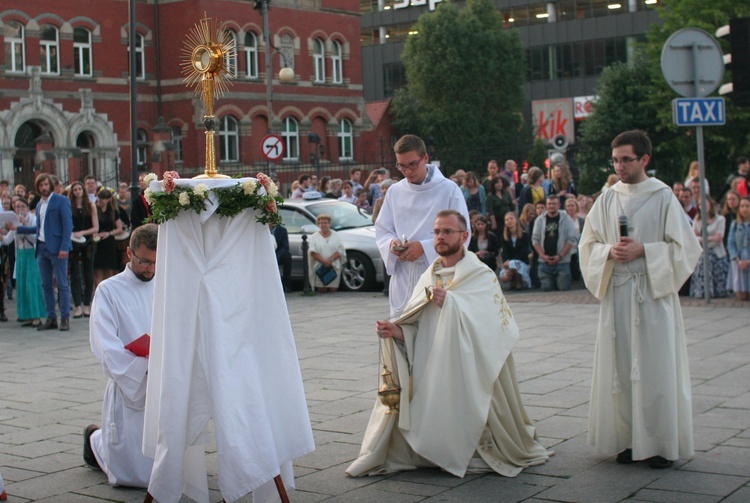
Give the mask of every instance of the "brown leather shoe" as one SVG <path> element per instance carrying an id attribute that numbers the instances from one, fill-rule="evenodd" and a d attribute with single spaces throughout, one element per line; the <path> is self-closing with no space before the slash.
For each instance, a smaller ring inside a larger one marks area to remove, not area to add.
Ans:
<path id="1" fill-rule="evenodd" d="M 47 318 L 45 322 L 39 325 L 37 328 L 38 331 L 57 329 L 58 327 L 57 319 L 55 318 Z"/>
<path id="2" fill-rule="evenodd" d="M 62 318 L 60 322 L 60 325 L 59 330 L 62 331 L 69 331 L 70 327 L 69 322 L 69 318 Z"/>

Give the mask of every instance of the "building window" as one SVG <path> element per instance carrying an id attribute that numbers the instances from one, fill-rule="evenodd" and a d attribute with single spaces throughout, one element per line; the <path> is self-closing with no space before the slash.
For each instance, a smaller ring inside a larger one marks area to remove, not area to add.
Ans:
<path id="1" fill-rule="evenodd" d="M 384 95 L 387 97 L 392 97 L 397 89 L 405 87 L 407 83 L 404 65 L 400 62 L 394 63 L 387 63 L 383 65 L 383 77 Z"/>
<path id="2" fill-rule="evenodd" d="M 137 165 L 142 168 L 145 168 L 148 159 L 147 154 L 148 142 L 147 135 L 146 131 L 142 129 L 137 129 Z"/>
<path id="3" fill-rule="evenodd" d="M 6 69 L 10 72 L 21 73 L 25 71 L 25 39 L 24 26 L 20 23 L 16 21 L 9 21 L 5 28 L 6 65 Z"/>
<path id="4" fill-rule="evenodd" d="M 143 35 L 139 34 L 136 34 L 136 42 L 135 46 L 136 56 L 136 79 L 145 79 L 145 58 L 144 43 L 145 41 Z M 128 51 L 130 50 L 130 46 L 128 44 Z"/>
<path id="5" fill-rule="evenodd" d="M 353 132 L 351 120 L 346 119 L 342 119 L 339 125 L 338 135 L 339 153 L 339 160 L 349 160 L 353 159 Z"/>
<path id="6" fill-rule="evenodd" d="M 258 45 L 257 36 L 252 31 L 245 34 L 245 49 L 247 69 L 247 78 L 252 79 L 256 79 L 259 77 L 258 62 Z"/>
<path id="7" fill-rule="evenodd" d="M 297 121 L 291 117 L 287 117 L 283 122 L 282 136 L 284 140 L 285 149 L 284 160 L 299 160 L 299 129 Z"/>
<path id="8" fill-rule="evenodd" d="M 331 61 L 332 69 L 332 83 L 339 84 L 343 83 L 342 58 L 342 54 L 343 52 L 341 43 L 335 40 L 332 45 Z"/>
<path id="9" fill-rule="evenodd" d="M 51 25 L 43 25 L 40 30 L 40 57 L 41 73 L 51 75 L 55 75 L 59 74 L 59 34 L 57 28 Z"/>
<path id="10" fill-rule="evenodd" d="M 74 43 L 73 42 L 75 65 L 75 75 L 88 77 L 92 76 L 92 44 L 91 33 L 87 30 L 83 28 L 75 28 L 73 37 Z"/>
<path id="11" fill-rule="evenodd" d="M 231 116 L 226 116 L 221 119 L 219 131 L 220 155 L 220 160 L 227 162 L 239 162 L 239 129 L 237 119 Z"/>
<path id="12" fill-rule="evenodd" d="M 227 42 L 231 41 L 231 44 L 234 49 L 231 53 L 227 54 L 224 59 L 224 63 L 227 69 L 228 73 L 235 77 L 237 76 L 237 52 L 236 50 L 238 46 L 237 41 L 237 35 L 231 30 L 226 30 L 225 34 Z"/>
<path id="13" fill-rule="evenodd" d="M 314 41 L 313 56 L 315 73 L 314 76 L 314 81 L 318 83 L 325 83 L 325 49 L 324 42 L 320 39 L 315 39 Z"/>
<path id="14" fill-rule="evenodd" d="M 182 147 L 182 129 L 177 126 L 171 128 L 171 140 L 174 147 L 175 157 L 175 162 L 182 162 L 183 158 Z"/>

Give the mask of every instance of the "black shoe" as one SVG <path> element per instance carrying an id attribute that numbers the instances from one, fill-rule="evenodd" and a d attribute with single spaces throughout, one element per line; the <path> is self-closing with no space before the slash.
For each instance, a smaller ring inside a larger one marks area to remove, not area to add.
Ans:
<path id="1" fill-rule="evenodd" d="M 617 463 L 624 464 L 631 464 L 635 462 L 632 457 L 632 449 L 627 448 L 618 454 L 616 459 Z"/>
<path id="2" fill-rule="evenodd" d="M 83 458 L 86 464 L 95 469 L 100 470 L 101 469 L 97 461 L 90 443 L 90 438 L 92 434 L 96 431 L 100 429 L 97 425 L 91 424 L 84 428 Z"/>
<path id="3" fill-rule="evenodd" d="M 665 469 L 670 467 L 673 465 L 673 461 L 665 459 L 664 457 L 659 456 L 655 456 L 648 459 L 649 466 L 653 469 Z"/>
<path id="4" fill-rule="evenodd" d="M 8 318 L 5 313 L 0 313 L 0 322 L 7 322 L 8 320 Z"/>
<path id="5" fill-rule="evenodd" d="M 29 327 L 34 326 L 34 320 L 26 320 L 20 325 L 23 327 Z"/>
<path id="6" fill-rule="evenodd" d="M 55 318 L 47 318 L 46 321 L 39 325 L 37 328 L 38 331 L 57 329 L 58 327 L 57 319 Z"/>
<path id="7" fill-rule="evenodd" d="M 70 327 L 69 322 L 69 318 L 62 318 L 60 322 L 60 325 L 59 330 L 62 331 L 69 331 Z"/>

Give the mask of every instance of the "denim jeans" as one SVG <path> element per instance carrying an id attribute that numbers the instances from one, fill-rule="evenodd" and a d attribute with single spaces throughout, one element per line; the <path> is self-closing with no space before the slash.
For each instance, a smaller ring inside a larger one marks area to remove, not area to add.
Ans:
<path id="1" fill-rule="evenodd" d="M 68 279 L 68 259 L 59 259 L 56 254 L 51 254 L 48 250 L 45 243 L 38 243 L 37 260 L 43 289 L 45 304 L 49 318 L 56 319 L 56 303 L 53 276 L 57 284 L 59 297 L 60 309 L 60 315 L 62 319 L 70 317 L 70 291 Z"/>
<path id="2" fill-rule="evenodd" d="M 571 286 L 571 271 L 569 263 L 560 263 L 556 265 L 550 265 L 540 260 L 538 267 L 538 275 L 541 283 L 542 291 L 549 291 L 556 290 L 565 291 L 570 290 Z"/>

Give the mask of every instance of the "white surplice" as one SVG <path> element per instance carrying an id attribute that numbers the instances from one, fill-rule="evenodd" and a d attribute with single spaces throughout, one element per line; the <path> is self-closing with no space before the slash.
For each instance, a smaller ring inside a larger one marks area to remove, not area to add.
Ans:
<path id="1" fill-rule="evenodd" d="M 253 209 L 230 218 L 184 210 L 178 217 L 160 225 L 145 428 L 143 452 L 155 459 L 149 491 L 159 503 L 179 502 L 182 493 L 198 502 L 208 502 L 205 446 L 208 441 L 208 422 L 214 420 L 220 490 L 225 501 L 232 502 L 252 491 L 254 503 L 278 501 L 273 478 L 280 473 L 288 491 L 294 490 L 293 460 L 315 449 L 296 349 L 275 256 L 273 238 L 266 225 L 257 223 Z M 239 180 L 178 180 L 179 184 L 205 183 L 211 187 L 243 182 Z M 151 187 L 158 188 L 158 182 L 152 182 Z"/>
<path id="2" fill-rule="evenodd" d="M 469 221 L 467 206 L 460 188 L 452 181 L 444 177 L 437 166 L 428 164 L 428 177 L 420 186 L 403 179 L 389 188 L 382 207 L 375 223 L 377 244 L 388 274 L 391 275 L 389 289 L 389 299 L 392 317 L 398 316 L 403 310 L 420 276 L 438 256 L 434 249 L 433 228 L 438 211 L 447 209 L 456 209 Z M 390 250 L 391 241 L 395 239 L 402 241 L 404 237 L 409 241 L 420 241 L 425 253 L 414 262 L 400 261 Z"/>
<path id="3" fill-rule="evenodd" d="M 153 460 L 143 455 L 141 447 L 142 441 L 147 382 L 148 358 L 137 356 L 123 347 L 144 334 L 150 333 L 154 287 L 154 280 L 146 282 L 139 280 L 128 266 L 124 271 L 102 282 L 97 288 L 92 305 L 90 321 L 90 340 L 92 351 L 109 379 L 103 400 L 101 428 L 91 435 L 91 444 L 99 465 L 107 475 L 110 484 L 146 488 L 149 481 Z"/>
<path id="4" fill-rule="evenodd" d="M 395 353 L 395 365 L 387 356 L 384 360 L 398 376 L 402 387 L 399 414 L 385 415 L 387 408 L 376 399 L 358 459 L 345 470 L 350 476 L 375 475 L 428 466 L 437 466 L 461 478 L 468 472 L 494 471 L 505 476 L 514 477 L 525 467 L 545 463 L 552 454 L 536 441 L 536 433 L 524 409 L 517 384 L 511 351 L 519 336 L 519 330 L 503 295 L 496 276 L 473 253 L 465 252 L 465 257 L 458 262 L 454 271 L 441 270 L 439 258 L 421 277 L 401 319 L 396 321 L 403 329 L 405 341 Z M 445 271 L 454 275 L 445 282 L 447 293 L 442 308 L 426 301 L 425 287 L 434 286 Z"/>
<path id="5" fill-rule="evenodd" d="M 587 217 L 579 245 L 581 270 L 587 287 L 601 302 L 596 345 L 590 408 L 588 441 L 601 454 L 610 455 L 627 448 L 633 448 L 633 459 L 641 461 L 657 455 L 672 460 L 693 455 L 691 395 L 687 352 L 680 304 L 677 292 L 693 271 L 701 252 L 701 248 L 677 200 L 668 186 L 652 177 L 638 184 L 618 183 L 599 197 Z M 629 236 L 644 246 L 645 256 L 624 265 L 608 259 L 609 250 L 619 239 L 618 216 L 625 214 L 628 218 Z"/>

